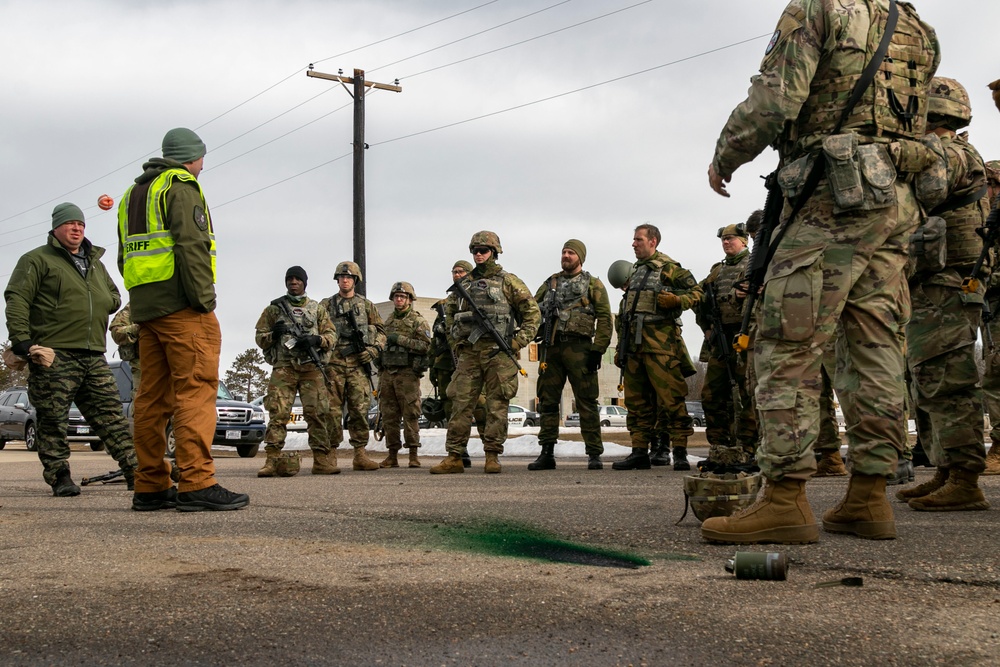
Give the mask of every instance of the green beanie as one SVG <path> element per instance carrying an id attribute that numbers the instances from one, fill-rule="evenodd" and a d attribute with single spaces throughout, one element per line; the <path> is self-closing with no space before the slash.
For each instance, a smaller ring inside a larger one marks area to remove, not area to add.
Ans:
<path id="1" fill-rule="evenodd" d="M 463 268 L 467 273 L 471 273 L 474 267 L 470 262 L 463 260 L 459 260 L 453 265 L 453 269 L 459 267 Z"/>
<path id="2" fill-rule="evenodd" d="M 72 203 L 66 202 L 58 205 L 53 209 L 52 216 L 52 228 L 53 230 L 65 223 L 72 221 L 85 222 L 83 211 L 76 205 Z"/>
<path id="3" fill-rule="evenodd" d="M 578 255 L 581 264 L 585 263 L 587 251 L 585 245 L 583 242 L 576 239 L 571 239 L 563 244 L 563 249 L 569 249 L 573 251 Z"/>
<path id="4" fill-rule="evenodd" d="M 162 141 L 163 158 L 171 159 L 184 164 L 193 162 L 204 156 L 207 152 L 205 144 L 195 132 L 186 128 L 176 128 L 167 132 Z"/>

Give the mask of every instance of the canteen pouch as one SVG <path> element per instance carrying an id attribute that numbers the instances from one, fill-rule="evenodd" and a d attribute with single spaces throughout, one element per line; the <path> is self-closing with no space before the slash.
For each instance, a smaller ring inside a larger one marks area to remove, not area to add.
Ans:
<path id="1" fill-rule="evenodd" d="M 947 246 L 946 242 L 947 232 L 946 220 L 938 216 L 930 216 L 916 230 L 909 238 L 909 248 L 910 260 L 915 274 L 924 273 L 936 273 L 942 271 L 947 264 Z"/>

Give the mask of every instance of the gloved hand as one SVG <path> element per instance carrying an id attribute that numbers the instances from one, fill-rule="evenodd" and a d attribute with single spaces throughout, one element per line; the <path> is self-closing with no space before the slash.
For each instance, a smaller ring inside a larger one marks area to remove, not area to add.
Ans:
<path id="1" fill-rule="evenodd" d="M 365 350 L 358 354 L 358 360 L 362 363 L 369 363 L 377 358 L 379 353 L 378 348 L 371 346 L 367 346 Z"/>
<path id="2" fill-rule="evenodd" d="M 15 354 L 22 357 L 28 357 L 30 348 L 34 345 L 31 341 L 22 341 L 11 346 L 11 351 Z"/>
<path id="3" fill-rule="evenodd" d="M 601 367 L 603 354 L 597 350 L 592 350 L 587 353 L 585 364 L 586 364 L 586 373 L 596 373 Z"/>
<path id="4" fill-rule="evenodd" d="M 657 304 L 664 309 L 674 309 L 680 307 L 680 298 L 672 292 L 666 291 L 660 291 L 657 296 Z"/>
<path id="5" fill-rule="evenodd" d="M 29 350 L 29 356 L 32 362 L 47 368 L 51 366 L 55 358 L 55 353 L 53 349 L 37 345 L 32 345 Z"/>
<path id="6" fill-rule="evenodd" d="M 276 341 L 286 334 L 288 333 L 288 327 L 285 321 L 281 320 L 275 322 L 271 329 L 272 339 Z"/>
<path id="7" fill-rule="evenodd" d="M 399 334 L 395 332 L 387 334 L 387 345 L 397 345 L 399 338 Z"/>
<path id="8" fill-rule="evenodd" d="M 306 351 L 312 348 L 319 348 L 323 339 L 317 335 L 307 335 L 298 339 L 295 344 L 295 348 L 302 351 Z"/>
<path id="9" fill-rule="evenodd" d="M 519 354 L 519 353 L 523 346 L 517 339 L 513 339 L 510 344 L 513 351 L 515 355 Z"/>

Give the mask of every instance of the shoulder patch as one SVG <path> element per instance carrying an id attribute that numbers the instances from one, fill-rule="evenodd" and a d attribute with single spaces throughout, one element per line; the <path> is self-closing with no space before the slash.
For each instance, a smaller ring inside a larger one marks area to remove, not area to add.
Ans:
<path id="1" fill-rule="evenodd" d="M 781 30 L 779 29 L 774 32 L 765 50 L 765 55 L 769 55 L 779 41 L 781 34 Z"/>
<path id="2" fill-rule="evenodd" d="M 194 210 L 194 221 L 197 227 L 202 231 L 207 231 L 208 227 L 208 219 L 204 209 L 197 205 Z"/>

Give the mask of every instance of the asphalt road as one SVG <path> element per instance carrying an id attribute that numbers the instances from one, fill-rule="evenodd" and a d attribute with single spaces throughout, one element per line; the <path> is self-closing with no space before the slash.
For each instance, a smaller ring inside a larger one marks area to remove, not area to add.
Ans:
<path id="1" fill-rule="evenodd" d="M 787 581 L 739 581 L 723 570 L 736 548 L 704 543 L 693 514 L 675 526 L 683 510 L 682 473 L 660 469 L 630 472 L 586 471 L 584 459 L 560 460 L 556 471 L 528 472 L 525 459 L 503 459 L 504 474 L 483 476 L 481 459 L 465 475 L 430 476 L 425 468 L 353 472 L 323 478 L 305 473 L 290 479 L 256 479 L 261 461 L 222 456 L 216 462 L 223 485 L 252 495 L 249 509 L 224 513 L 132 512 L 129 493 L 119 484 L 87 486 L 77 498 L 52 498 L 34 455 L 10 443 L 0 457 L 0 665 L 255 665 L 298 664 L 417 665 L 994 665 L 1000 662 L 1000 568 L 997 536 L 1000 511 L 943 514 L 917 513 L 897 504 L 897 541 L 873 542 L 823 533 L 817 545 L 753 547 L 748 550 L 784 552 L 791 562 Z M 542 547 L 532 552 L 563 559 L 569 551 L 544 537 L 607 550 L 649 561 L 638 567 L 582 565 L 505 555 L 514 546 Z M 807 485 L 817 515 L 837 502 L 846 479 L 819 479 Z M 76 480 L 114 468 L 107 455 L 74 448 L 72 468 Z M 813 588 L 817 582 L 863 576 L 864 587 Z M 984 478 L 987 497 L 1000 508 L 1000 478 Z M 918 481 L 930 477 L 930 469 L 918 469 Z"/>

